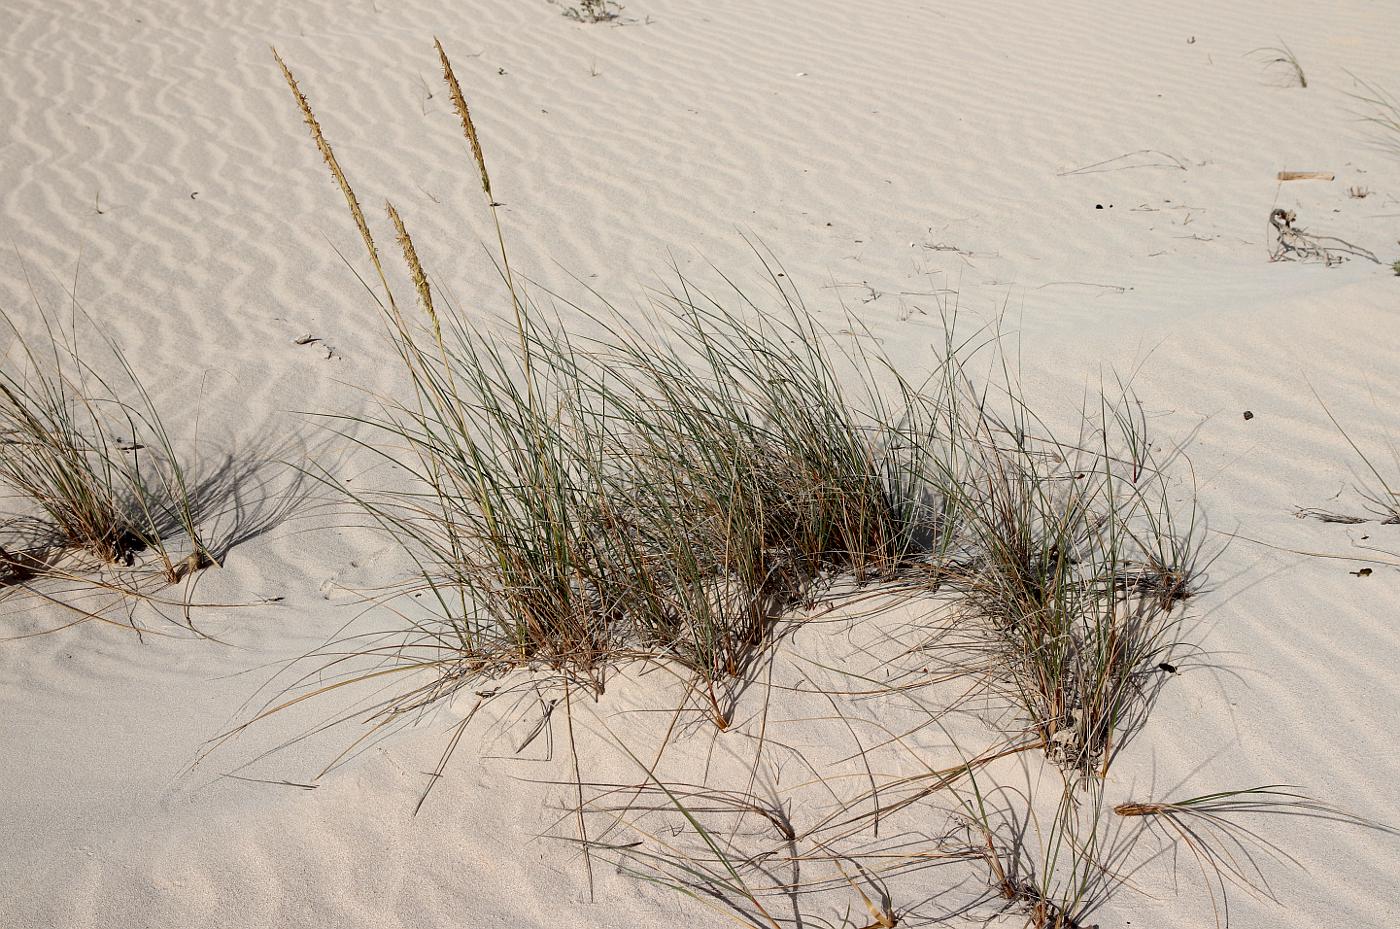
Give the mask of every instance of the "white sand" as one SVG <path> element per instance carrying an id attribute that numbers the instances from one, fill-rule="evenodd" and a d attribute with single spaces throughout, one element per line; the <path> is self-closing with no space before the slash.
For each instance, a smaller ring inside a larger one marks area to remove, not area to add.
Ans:
<path id="1" fill-rule="evenodd" d="M 1268 263 L 1269 210 L 1296 208 L 1301 224 L 1372 249 L 1388 263 L 1400 255 L 1400 154 L 1378 147 L 1348 72 L 1400 93 L 1400 7 L 1367 2 L 937 3 L 914 0 L 631 0 L 625 27 L 573 25 L 543 0 L 208 2 L 9 0 L 0 7 L 0 222 L 52 307 L 81 259 L 77 290 L 209 453 L 309 442 L 312 430 L 292 410 L 347 410 L 360 389 L 394 389 L 374 306 L 334 252 L 359 263 L 359 244 L 268 54 L 274 43 L 294 68 L 367 204 L 391 195 L 411 225 L 425 262 L 462 308 L 499 307 L 475 176 L 433 64 L 432 35 L 448 46 L 475 110 L 519 267 L 568 292 L 572 273 L 624 304 L 676 262 L 755 276 L 742 233 L 766 243 L 829 324 L 842 297 L 905 370 L 928 367 L 942 299 L 981 321 L 1003 309 L 1021 341 L 1027 386 L 1050 410 L 1070 408 L 1103 371 L 1131 371 L 1164 445 L 1185 443 L 1211 529 L 1291 549 L 1362 556 L 1358 543 L 1400 553 L 1400 527 L 1326 525 L 1293 517 L 1299 504 L 1356 511 L 1351 454 L 1309 388 L 1366 442 L 1397 433 L 1400 283 L 1384 266 Z M 651 927 L 728 922 L 667 891 L 619 878 L 600 863 L 596 904 L 573 852 L 548 838 L 568 791 L 537 781 L 568 777 L 564 728 L 511 756 L 536 707 L 505 729 L 477 724 L 417 819 L 412 807 L 465 701 L 365 749 L 311 791 L 219 777 L 304 781 L 358 733 L 351 727 L 257 758 L 334 711 L 330 704 L 269 722 L 190 770 L 202 745 L 236 719 L 275 663 L 312 649 L 356 612 L 354 589 L 385 580 L 397 562 L 376 534 L 291 523 L 244 543 L 198 587 L 206 600 L 285 600 L 196 616 L 217 643 L 181 636 L 145 638 L 96 623 L 0 646 L 0 927 Z M 1171 680 L 1144 731 L 1115 765 L 1109 802 L 1284 782 L 1377 820 L 1400 824 L 1400 648 L 1393 567 L 1354 578 L 1361 561 L 1308 558 L 1236 540 L 1214 563 L 1192 614 L 1205 654 Z M 1257 818 L 1246 822 L 1305 866 L 1262 861 L 1279 903 L 1232 893 L 1230 921 L 1240 927 L 1389 926 L 1400 917 L 1400 843 L 1323 822 Z M 1202 927 L 1213 919 L 1192 859 L 1154 860 L 1093 916 L 1104 926 Z M 676 692 L 653 678 L 616 684 L 579 727 L 597 733 L 604 719 L 642 749 L 659 739 L 658 716 L 623 711 L 674 704 Z M 849 735 L 818 701 L 775 694 L 774 732 L 820 759 L 849 755 Z M 709 757 L 716 783 L 752 746 L 698 726 L 672 748 L 672 762 L 694 780 Z M 792 684 L 803 659 L 845 660 L 846 633 L 798 635 L 774 675 Z M 33 311 L 18 256 L 0 251 L 0 305 L 19 316 Z M 1305 90 L 1246 54 L 1283 38 L 1308 72 Z M 897 908 L 977 875 L 934 869 L 902 885 Z M 635 780 L 630 763 L 601 747 L 584 758 L 586 779 Z M 4 617 L 5 633 L 33 631 L 61 618 L 45 611 Z M 1336 180 L 1277 183 L 1280 169 L 1332 170 Z M 955 762 L 942 735 L 923 734 L 934 763 Z M 1147 149 L 1092 173 L 1073 169 Z"/>

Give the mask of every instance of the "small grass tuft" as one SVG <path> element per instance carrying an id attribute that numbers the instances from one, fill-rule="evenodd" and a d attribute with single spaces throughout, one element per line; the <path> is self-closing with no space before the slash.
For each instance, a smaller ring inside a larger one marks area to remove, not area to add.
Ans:
<path id="1" fill-rule="evenodd" d="M 1271 815 L 1344 824 L 1394 834 L 1393 829 L 1309 797 L 1290 785 L 1272 785 L 1224 791 L 1171 801 L 1121 803 L 1113 808 L 1118 817 L 1141 818 L 1152 828 L 1161 829 L 1168 841 L 1182 843 L 1195 859 L 1207 887 L 1218 926 L 1227 922 L 1228 885 L 1234 885 L 1252 895 L 1276 901 L 1262 866 L 1269 861 L 1301 867 L 1301 863 L 1253 830 L 1235 821 L 1241 815 Z"/>
<path id="2" fill-rule="evenodd" d="M 155 555 L 169 583 L 216 561 L 200 534 L 192 486 L 164 422 L 146 389 L 116 342 L 104 340 L 117 374 L 106 377 L 78 352 L 76 335 L 45 322 L 41 337 L 26 336 L 10 316 L 0 314 L 12 337 L 10 354 L 0 372 L 0 480 L 22 510 L 12 515 L 10 526 L 23 526 L 31 542 L 23 547 L 5 545 L 7 563 L 35 568 L 64 553 L 82 554 L 104 565 L 132 565 L 139 556 Z M 169 543 L 178 534 L 187 540 L 191 552 L 179 556 Z"/>
<path id="3" fill-rule="evenodd" d="M 565 7 L 563 15 L 578 22 L 591 23 L 609 22 L 617 19 L 623 10 L 623 5 L 615 0 L 581 0 L 576 4 Z"/>
<path id="4" fill-rule="evenodd" d="M 1342 424 L 1314 389 L 1314 394 L 1327 417 L 1356 455 L 1362 466 L 1363 472 L 1356 488 L 1373 514 L 1380 517 L 1386 524 L 1400 524 L 1400 449 L 1391 438 L 1386 441 L 1389 464 L 1383 461 L 1373 452 L 1368 453 Z"/>
<path id="5" fill-rule="evenodd" d="M 1296 56 L 1287 45 L 1281 42 L 1278 47 L 1265 47 L 1252 50 L 1249 54 L 1261 58 L 1266 68 L 1281 68 L 1286 75 L 1286 83 L 1295 83 L 1302 88 L 1308 88 L 1308 83 L 1306 75 Z"/>
<path id="6" fill-rule="evenodd" d="M 957 491 L 958 559 L 948 580 L 983 627 L 1013 700 L 1021 706 L 1048 753 L 1066 767 L 1105 774 L 1116 749 L 1138 727 L 1154 689 L 1154 670 L 1179 647 L 1179 603 L 1193 593 L 1200 562 L 1195 506 L 1189 492 L 1180 504 L 1172 498 L 1180 493 L 1156 459 L 1141 405 L 1122 383 L 1116 401 L 1106 393 L 1083 422 L 1077 440 L 1062 440 L 1024 404 L 1008 371 L 1001 379 L 1010 412 L 1003 417 L 992 409 L 984 394 L 965 384 L 949 430 L 958 437 L 947 463 L 955 472 L 946 483 Z"/>

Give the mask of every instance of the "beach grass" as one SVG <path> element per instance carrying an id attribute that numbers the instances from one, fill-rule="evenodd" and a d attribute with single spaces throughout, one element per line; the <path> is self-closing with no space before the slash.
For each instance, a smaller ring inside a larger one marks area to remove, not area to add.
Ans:
<path id="1" fill-rule="evenodd" d="M 154 557 L 165 580 L 172 583 L 215 560 L 200 531 L 195 488 L 159 409 L 119 345 L 103 338 L 100 346 L 111 362 L 104 373 L 79 346 L 79 332 L 64 329 L 43 313 L 40 333 L 26 333 L 8 314 L 2 318 L 10 336 L 9 361 L 0 371 L 0 482 L 10 494 L 11 523 L 27 541 L 17 547 L 7 542 L 3 555 L 9 565 L 35 574 L 57 571 L 55 560 L 70 554 L 85 556 L 100 564 L 130 566 L 139 559 Z"/>
<path id="2" fill-rule="evenodd" d="M 1325 402 L 1314 392 L 1325 415 L 1353 452 L 1360 463 L 1361 469 L 1356 489 L 1374 516 L 1389 524 L 1400 523 L 1400 447 L 1387 437 L 1383 454 L 1363 446 L 1332 412 Z"/>
<path id="3" fill-rule="evenodd" d="M 1285 80 L 1305 89 L 1309 86 L 1306 74 L 1297 57 L 1285 43 L 1280 42 L 1279 46 L 1258 48 L 1253 50 L 1249 54 L 1260 58 L 1266 67 L 1280 69 L 1286 76 Z"/>
<path id="4" fill-rule="evenodd" d="M 626 871 L 719 906 L 746 926 L 786 924 L 772 900 L 810 891 L 851 890 L 875 927 L 898 924 L 891 900 L 869 890 L 882 876 L 944 860 L 982 862 L 994 896 L 1021 909 L 1036 929 L 1078 927 L 1117 885 L 1110 866 L 1123 851 L 1104 826 L 1106 780 L 1116 753 L 1142 728 L 1163 677 L 1184 644 L 1184 604 L 1199 589 L 1204 563 L 1200 514 L 1179 457 L 1163 452 L 1131 383 L 1102 384 L 1068 430 L 1050 424 L 1021 386 L 996 329 L 961 335 L 955 319 L 928 374 L 915 382 L 860 338 L 839 339 L 818 324 L 782 267 L 765 250 L 753 249 L 768 279 L 762 299 L 726 278 L 712 290 L 679 272 L 640 315 L 552 296 L 540 305 L 513 269 L 480 138 L 444 47 L 436 53 L 489 210 L 503 286 L 503 313 L 462 315 L 432 285 L 405 218 L 391 203 L 386 208 L 412 297 L 396 297 L 369 222 L 306 97 L 280 56 L 276 60 L 363 240 L 378 285 L 372 287 L 408 394 L 380 398 L 372 414 L 331 415 L 339 432 L 365 454 L 407 474 L 392 488 L 354 487 L 323 471 L 354 513 L 382 529 L 418 566 L 414 577 L 390 592 L 406 628 L 367 644 L 347 639 L 319 655 L 328 661 L 300 681 L 316 683 L 264 710 L 257 719 L 330 690 L 398 674 L 427 675 L 390 691 L 368 716 L 376 729 L 485 680 L 523 673 L 537 685 L 602 694 L 610 674 L 625 663 L 668 666 L 686 680 L 687 695 L 720 733 L 735 727 L 737 693 L 821 589 L 840 580 L 850 591 L 869 587 L 949 604 L 976 688 L 1000 696 L 1017 722 L 956 766 L 884 780 L 867 767 L 870 791 L 838 796 L 822 773 L 813 778 L 835 797 L 832 810 L 800 828 L 780 804 L 752 793 L 667 781 L 627 750 L 647 777 L 636 784 L 589 785 L 580 772 L 571 711 L 577 841 L 587 859 L 603 853 Z M 856 879 L 847 869 L 860 855 L 837 850 L 887 817 L 944 798 L 972 839 L 873 855 Z M 988 771 L 1003 759 L 1040 751 L 1058 783 L 1047 815 L 1036 819 L 1038 800 L 996 787 Z M 759 850 L 744 851 L 712 826 L 713 817 L 761 820 Z M 829 873 L 785 882 L 760 861 L 819 862 Z M 585 820 L 601 813 L 633 842 L 590 837 Z M 1167 806 L 1119 806 L 1120 818 L 1168 816 Z M 565 327 L 559 301 L 591 324 L 588 336 Z M 910 643 L 908 653 L 936 660 L 940 646 Z M 458 724 L 435 778 L 473 715 Z M 368 672 L 340 668 L 356 658 L 374 663 Z M 671 826 L 651 826 L 647 816 L 670 816 Z"/>
<path id="5" fill-rule="evenodd" d="M 1061 439 L 1029 408 L 1008 371 L 997 382 L 1005 395 L 1003 415 L 972 388 L 963 391 L 951 414 L 956 439 L 947 463 L 954 475 L 944 485 L 955 489 L 960 556 L 947 579 L 989 638 L 1000 677 L 1053 758 L 1070 767 L 1105 774 L 1116 749 L 1141 721 L 1157 670 L 1180 644 L 1180 605 L 1198 582 L 1200 539 L 1192 487 L 1177 487 L 1156 460 L 1140 404 L 1127 386 L 1118 383 L 1117 395 L 1102 391 L 1071 440 Z"/>
<path id="6" fill-rule="evenodd" d="M 914 560 L 926 561 L 941 542 L 945 492 L 931 483 L 940 473 L 925 460 L 932 401 L 901 381 L 892 395 L 875 386 L 876 358 L 842 354 L 812 320 L 795 291 L 779 283 L 780 306 L 767 314 L 739 291 L 729 294 L 738 310 L 683 279 L 654 301 L 651 321 L 664 323 L 664 334 L 603 308 L 596 318 L 606 335 L 583 342 L 541 311 L 512 273 L 480 140 L 444 49 L 438 46 L 443 73 L 472 153 L 496 232 L 510 314 L 502 321 L 470 321 L 436 302 L 403 217 L 387 206 L 422 315 L 410 320 L 389 285 L 365 214 L 304 94 L 280 57 L 279 65 L 327 166 L 340 189 L 383 289 L 381 302 L 393 348 L 413 388 L 410 398 L 384 402 L 380 415 L 342 419 L 344 434 L 367 452 L 408 470 L 412 490 L 380 492 L 343 489 L 359 511 L 408 546 L 421 571 L 405 594 L 427 594 L 438 610 L 432 647 L 456 650 L 463 669 L 549 668 L 599 691 L 609 661 L 642 658 L 674 661 L 694 673 L 719 728 L 728 724 L 722 681 L 740 675 L 770 642 L 775 623 L 818 579 L 837 572 L 864 581 L 893 575 Z"/>

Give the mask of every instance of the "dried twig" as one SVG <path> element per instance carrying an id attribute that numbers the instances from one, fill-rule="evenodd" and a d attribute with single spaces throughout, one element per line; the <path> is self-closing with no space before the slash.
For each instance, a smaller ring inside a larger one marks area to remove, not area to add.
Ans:
<path id="1" fill-rule="evenodd" d="M 1276 241 L 1270 252 L 1270 261 L 1297 261 L 1320 260 L 1329 266 L 1339 264 L 1351 257 L 1360 257 L 1379 264 L 1379 259 L 1370 251 L 1335 237 L 1313 235 L 1296 225 L 1297 217 L 1294 211 L 1275 208 L 1270 215 L 1270 222 L 1276 232 Z"/>

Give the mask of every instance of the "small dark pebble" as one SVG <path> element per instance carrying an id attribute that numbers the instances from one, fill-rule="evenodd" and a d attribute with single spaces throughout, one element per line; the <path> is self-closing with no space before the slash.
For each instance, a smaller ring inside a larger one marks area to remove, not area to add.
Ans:
<path id="1" fill-rule="evenodd" d="M 1162 662 L 1157 666 L 1159 670 L 1174 674 L 1179 672 L 1176 666 L 1166 662 Z"/>
<path id="2" fill-rule="evenodd" d="M 1244 421 L 1248 421 L 1254 419 L 1254 415 L 1252 411 L 1246 410 L 1243 414 Z"/>

